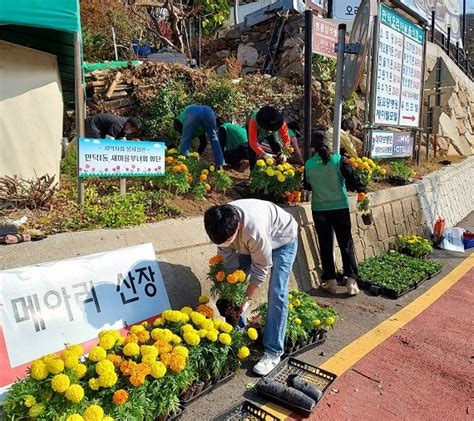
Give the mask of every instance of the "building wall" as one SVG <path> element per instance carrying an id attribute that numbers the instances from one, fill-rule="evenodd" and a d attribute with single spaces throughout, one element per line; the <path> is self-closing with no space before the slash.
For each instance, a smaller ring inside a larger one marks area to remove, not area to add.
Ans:
<path id="1" fill-rule="evenodd" d="M 52 55 L 13 44 L 0 41 L 0 176 L 7 175 L 11 176 L 18 175 L 28 179 L 37 176 L 59 174 L 59 166 L 61 155 L 61 143 L 63 119 L 63 104 L 60 78 L 56 56 Z"/>

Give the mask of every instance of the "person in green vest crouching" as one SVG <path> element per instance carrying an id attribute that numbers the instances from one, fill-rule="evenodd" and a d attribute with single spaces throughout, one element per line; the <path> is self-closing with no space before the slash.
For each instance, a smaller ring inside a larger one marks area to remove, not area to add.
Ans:
<path id="1" fill-rule="evenodd" d="M 217 168 L 222 168 L 224 164 L 224 158 L 217 134 L 217 127 L 218 123 L 215 112 L 210 107 L 202 105 L 188 105 L 176 118 L 174 124 L 175 129 L 182 135 L 180 145 L 180 154 L 187 156 L 190 150 L 192 138 L 200 138 L 200 145 L 197 152 L 201 155 L 204 151 L 207 145 L 206 133 L 209 138 L 213 152 L 215 164 Z"/>
<path id="2" fill-rule="evenodd" d="M 248 157 L 248 144 L 247 131 L 242 127 L 238 125 L 227 122 L 219 126 L 218 133 L 219 141 L 224 154 L 225 162 L 229 165 L 241 172 L 248 168 L 249 164 Z"/>
<path id="3" fill-rule="evenodd" d="M 358 272 L 351 230 L 351 223 L 347 187 L 358 192 L 365 192 L 366 188 L 347 160 L 339 154 L 330 153 L 325 132 L 315 132 L 312 137 L 311 148 L 316 154 L 305 163 L 305 174 L 307 186 L 312 192 L 312 212 L 320 249 L 323 283 L 320 287 L 334 295 L 337 291 L 336 272 L 333 251 L 333 233 L 335 233 L 342 257 L 344 276 L 348 278 L 347 283 L 347 291 L 349 295 L 356 295 L 360 292 L 357 284 Z"/>
<path id="4" fill-rule="evenodd" d="M 265 106 L 257 110 L 253 111 L 250 115 L 247 121 L 247 127 L 249 147 L 248 151 L 250 167 L 252 170 L 256 164 L 257 159 L 263 158 L 264 159 L 272 158 L 271 155 L 265 152 L 261 145 L 262 142 L 267 141 L 272 151 L 282 163 L 286 163 L 286 158 L 282 151 L 282 146 L 278 138 L 280 137 L 284 147 L 290 146 L 291 142 L 288 132 L 288 128 L 280 112 L 273 107 L 269 106 Z"/>

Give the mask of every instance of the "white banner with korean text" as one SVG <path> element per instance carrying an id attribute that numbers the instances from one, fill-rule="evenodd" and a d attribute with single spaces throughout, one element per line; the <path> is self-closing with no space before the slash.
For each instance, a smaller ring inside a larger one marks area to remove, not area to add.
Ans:
<path id="1" fill-rule="evenodd" d="M 152 244 L 151 243 L 112 251 L 31 266 L 0 271 L 0 314 L 1 318 L 0 335 L 0 386 L 8 385 L 18 377 L 23 377 L 29 363 L 45 354 L 61 351 L 66 344 L 77 343 L 86 344 L 96 338 L 98 332 L 103 329 L 121 329 L 127 326 L 154 317 L 171 306 Z"/>

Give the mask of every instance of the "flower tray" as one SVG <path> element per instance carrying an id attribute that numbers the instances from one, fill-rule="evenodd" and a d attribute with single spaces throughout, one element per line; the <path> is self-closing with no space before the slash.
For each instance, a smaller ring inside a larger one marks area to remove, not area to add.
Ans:
<path id="1" fill-rule="evenodd" d="M 308 340 L 303 342 L 298 343 L 292 346 L 287 344 L 285 344 L 284 356 L 287 357 L 294 356 L 301 353 L 313 348 L 325 342 L 327 334 L 327 331 L 321 329 L 310 333 Z"/>
<path id="2" fill-rule="evenodd" d="M 236 372 L 228 372 L 220 377 L 206 382 L 202 381 L 195 382 L 188 388 L 194 388 L 190 394 L 188 395 L 186 390 L 181 396 L 181 402 L 184 407 L 188 405 L 195 400 L 201 397 L 206 395 L 219 386 L 227 382 L 233 378 Z"/>
<path id="3" fill-rule="evenodd" d="M 213 421 L 237 421 L 252 420 L 275 421 L 279 421 L 279 418 L 277 418 L 262 408 L 249 401 L 245 400 L 213 419 Z"/>
<path id="4" fill-rule="evenodd" d="M 397 292 L 391 289 L 368 282 L 360 280 L 358 281 L 358 285 L 364 289 L 368 289 L 371 294 L 378 296 L 382 295 L 387 298 L 393 299 L 397 299 L 411 291 L 417 289 L 421 284 L 430 279 L 431 279 L 441 273 L 442 269 L 441 269 L 436 272 L 430 275 L 419 281 L 412 286 L 400 292 Z"/>
<path id="5" fill-rule="evenodd" d="M 289 376 L 294 374 L 298 375 L 308 382 L 317 387 L 324 395 L 337 376 L 332 373 L 291 357 L 284 360 L 265 377 L 287 386 Z M 256 384 L 256 390 L 259 395 L 282 406 L 290 409 L 308 418 L 318 405 L 322 398 L 317 403 L 311 412 L 293 403 L 279 398 L 261 391 L 259 386 L 263 381 L 263 379 Z"/>
<path id="6" fill-rule="evenodd" d="M 162 417 L 158 417 L 154 420 L 157 421 L 175 421 L 180 420 L 185 410 L 185 408 L 181 405 L 180 404 L 178 412 L 170 416 L 170 415 Z"/>

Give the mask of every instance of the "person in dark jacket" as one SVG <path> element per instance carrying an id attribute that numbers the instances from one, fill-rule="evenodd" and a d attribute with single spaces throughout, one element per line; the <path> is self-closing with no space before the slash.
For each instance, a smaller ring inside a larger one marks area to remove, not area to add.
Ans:
<path id="1" fill-rule="evenodd" d="M 347 187 L 358 192 L 366 192 L 366 187 L 355 172 L 347 159 L 338 154 L 334 154 L 329 150 L 325 132 L 315 132 L 312 137 L 311 147 L 317 153 L 305 163 L 305 171 L 306 183 L 312 191 L 312 210 L 314 222 L 319 244 L 322 269 L 322 278 L 324 282 L 321 287 L 331 293 L 336 293 L 337 289 L 336 272 L 333 251 L 333 233 L 335 233 L 342 257 L 344 276 L 348 278 L 347 289 L 349 295 L 355 295 L 359 293 L 357 282 L 358 273 L 351 230 L 351 223 Z"/>
<path id="2" fill-rule="evenodd" d="M 214 156 L 215 164 L 218 168 L 222 168 L 224 164 L 224 158 L 217 134 L 217 125 L 218 121 L 215 113 L 213 109 L 207 106 L 201 105 L 189 105 L 175 118 L 175 129 L 182 135 L 180 145 L 180 153 L 186 156 L 190 151 L 192 139 L 196 137 L 200 138 L 200 146 L 198 150 L 199 155 L 203 153 L 207 145 L 206 133 L 209 138 Z"/>
<path id="3" fill-rule="evenodd" d="M 257 159 L 261 158 L 265 159 L 273 157 L 262 148 L 261 142 L 267 141 L 272 151 L 282 163 L 286 162 L 286 158 L 282 153 L 282 146 L 278 138 L 279 136 L 284 147 L 290 146 L 291 142 L 288 132 L 288 128 L 280 112 L 273 107 L 269 106 L 265 106 L 257 110 L 253 111 L 250 115 L 247 121 L 247 127 L 249 146 L 249 160 L 251 170 L 256 164 Z"/>
<path id="4" fill-rule="evenodd" d="M 245 170 L 249 166 L 248 155 L 248 141 L 246 129 L 238 125 L 227 122 L 219 126 L 218 133 L 219 141 L 224 154 L 225 162 L 229 165 L 241 172 Z"/>
<path id="5" fill-rule="evenodd" d="M 107 139 L 105 138 L 118 139 L 125 138 L 133 134 L 137 133 L 140 127 L 140 122 L 137 118 L 117 116 L 117 115 L 110 113 L 102 113 L 86 118 L 85 123 L 85 138 Z"/>

